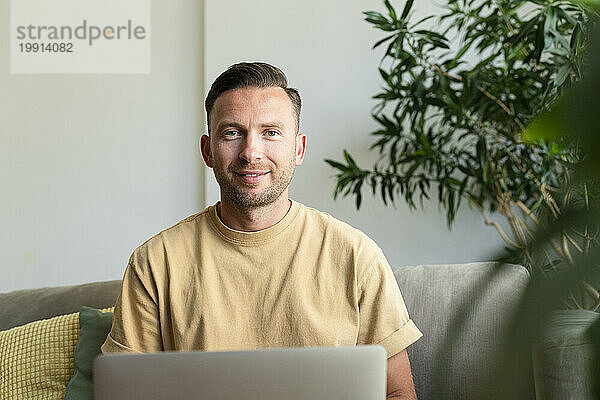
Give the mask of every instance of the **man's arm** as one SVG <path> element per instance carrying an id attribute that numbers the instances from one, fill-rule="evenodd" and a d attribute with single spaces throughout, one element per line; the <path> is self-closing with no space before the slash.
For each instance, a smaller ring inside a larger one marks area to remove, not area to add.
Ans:
<path id="1" fill-rule="evenodd" d="M 148 265 L 144 263 L 140 266 L 130 261 L 126 269 L 120 294 L 116 302 L 111 330 L 101 348 L 102 353 L 117 352 L 155 352 L 163 350 L 161 328 L 157 303 L 157 287 Z"/>
<path id="2" fill-rule="evenodd" d="M 357 344 L 376 344 L 384 347 L 388 356 L 387 367 L 387 398 L 406 399 L 416 399 L 409 360 L 407 355 L 406 348 L 420 338 L 422 334 L 410 318 L 393 272 L 381 250 L 377 250 L 375 258 L 370 264 L 370 268 L 363 274 L 358 286 L 360 295 L 358 300 L 359 314 L 359 326 Z"/>
<path id="3" fill-rule="evenodd" d="M 408 400 L 417 400 L 410 364 L 406 349 L 387 359 L 387 399 Z"/>

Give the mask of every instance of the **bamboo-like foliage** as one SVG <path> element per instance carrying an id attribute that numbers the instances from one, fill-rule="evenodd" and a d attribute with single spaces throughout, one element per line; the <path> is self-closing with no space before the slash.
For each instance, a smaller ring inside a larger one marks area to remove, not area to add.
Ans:
<path id="1" fill-rule="evenodd" d="M 563 95 L 550 111 L 540 116 L 528 130 L 529 134 L 549 138 L 561 135 L 578 141 L 581 147 L 586 149 L 586 156 L 574 167 L 568 182 L 555 197 L 567 200 L 561 204 L 561 212 L 556 217 L 552 214 L 544 216 L 533 235 L 529 248 L 534 268 L 542 268 L 554 241 L 569 240 L 564 233 L 577 231 L 585 233 L 583 228 L 600 225 L 600 207 L 593 207 L 594 199 L 585 193 L 585 188 L 596 186 L 600 178 L 600 116 L 597 97 L 600 92 L 600 25 L 596 24 L 589 51 L 589 60 L 583 80 L 574 87 L 566 89 Z M 562 301 L 573 297 L 573 293 L 584 282 L 591 282 L 593 287 L 598 287 L 600 282 L 600 246 L 590 245 L 570 255 L 572 259 L 568 268 L 557 269 L 555 273 L 544 276 L 540 274 L 533 275 L 514 312 L 506 319 L 507 339 L 488 360 L 489 365 L 498 365 L 492 381 L 473 378 L 486 394 L 475 398 L 511 399 L 523 398 L 522 390 L 528 388 L 523 377 L 530 373 L 531 350 L 543 344 L 547 326 L 551 326 L 553 312 L 561 306 Z M 593 360 L 588 365 L 589 370 L 566 371 L 572 381 L 568 384 L 579 389 L 576 395 L 583 393 L 582 389 L 588 384 L 592 385 L 592 399 L 600 398 L 600 318 L 585 331 L 590 343 L 590 353 L 585 355 Z M 501 272 L 505 265 L 499 264 L 473 292 L 468 295 L 458 307 L 442 348 L 449 349 L 467 327 L 465 323 L 471 304 L 476 303 L 494 283 L 494 276 Z M 437 389 L 434 398 L 441 399 L 452 398 L 441 385 L 436 383 Z M 441 378 L 446 370 L 443 366 L 434 368 L 436 378 Z M 448 350 L 439 360 L 452 359 L 452 351 Z M 583 190 L 583 196 L 572 195 Z M 434 378 L 434 383 L 443 380 Z M 600 1 L 595 1 L 600 9 Z"/>
<path id="2" fill-rule="evenodd" d="M 363 169 L 345 149 L 343 161 L 325 160 L 336 170 L 337 182 L 334 195 L 353 196 L 359 209 L 362 201 L 362 187 L 367 186 L 387 204 L 401 197 L 413 210 L 434 194 L 446 212 L 448 227 L 452 226 L 460 206 L 465 201 L 480 211 L 486 224 L 494 227 L 507 244 L 511 261 L 525 264 L 532 274 L 555 274 L 563 268 L 575 267 L 574 254 L 587 254 L 598 242 L 598 225 L 575 225 L 550 238 L 544 250 L 546 262 L 540 266 L 534 260 L 535 232 L 553 223 L 566 208 L 573 206 L 588 209 L 598 206 L 598 189 L 592 180 L 573 182 L 573 172 L 587 154 L 577 137 L 557 133 L 553 136 L 544 133 L 554 121 L 535 119 L 549 111 L 563 92 L 581 80 L 588 61 L 585 50 L 591 39 L 591 32 L 598 19 L 597 11 L 580 3 L 554 0 L 446 0 L 443 13 L 431 29 L 424 29 L 426 18 L 416 22 L 411 21 L 413 1 L 407 0 L 399 13 L 389 1 L 385 0 L 386 13 L 371 11 L 363 12 L 367 21 L 386 35 L 372 47 L 387 46 L 378 70 L 382 80 L 382 90 L 373 97 L 379 101 L 371 113 L 380 127 L 370 135 L 375 139 L 370 149 L 378 152 L 380 158 L 372 168 Z M 598 288 L 588 282 L 582 283 L 562 301 L 565 307 L 596 309 L 600 307 Z M 506 219 L 510 230 L 506 230 L 489 215 L 500 215 Z"/>

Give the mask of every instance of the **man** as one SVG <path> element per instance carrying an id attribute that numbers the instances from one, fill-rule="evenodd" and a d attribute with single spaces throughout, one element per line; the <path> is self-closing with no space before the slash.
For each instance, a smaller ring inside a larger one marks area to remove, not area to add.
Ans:
<path id="1" fill-rule="evenodd" d="M 133 252 L 126 270 L 120 295 L 116 303 L 112 329 L 102 347 L 103 352 L 147 352 L 173 350 L 235 350 L 274 347 L 327 346 L 380 343 L 388 353 L 387 398 L 416 399 L 406 347 L 422 335 L 409 317 L 392 272 L 380 248 L 363 233 L 328 215 L 289 199 L 288 190 L 295 168 L 302 164 L 306 147 L 306 134 L 299 133 L 300 97 L 296 89 L 288 88 L 286 76 L 277 68 L 265 63 L 241 63 L 232 66 L 215 80 L 206 98 L 208 134 L 201 137 L 202 155 L 207 165 L 213 169 L 220 188 L 221 201 L 152 237 Z"/>

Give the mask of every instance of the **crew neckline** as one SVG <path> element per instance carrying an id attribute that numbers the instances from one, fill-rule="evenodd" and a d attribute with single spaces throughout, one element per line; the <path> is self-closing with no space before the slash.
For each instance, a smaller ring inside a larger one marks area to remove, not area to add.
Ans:
<path id="1" fill-rule="evenodd" d="M 291 206 L 283 218 L 273 226 L 262 230 L 251 232 L 240 231 L 231 228 L 224 224 L 217 214 L 217 207 L 220 201 L 216 203 L 208 208 L 208 214 L 213 226 L 222 237 L 226 240 L 236 244 L 247 245 L 255 245 L 267 242 L 288 228 L 299 213 L 301 208 L 299 203 L 290 198 Z"/>

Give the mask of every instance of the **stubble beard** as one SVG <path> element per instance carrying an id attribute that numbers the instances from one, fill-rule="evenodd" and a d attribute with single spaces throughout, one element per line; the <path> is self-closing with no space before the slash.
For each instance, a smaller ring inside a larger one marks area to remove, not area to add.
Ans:
<path id="1" fill-rule="evenodd" d="M 238 184 L 234 183 L 220 168 L 213 168 L 216 179 L 224 195 L 235 205 L 241 208 L 248 209 L 259 208 L 271 204 L 277 200 L 288 187 L 292 179 L 295 169 L 295 163 L 293 157 L 286 166 L 278 171 L 270 169 L 270 174 L 271 184 L 259 192 L 252 191 L 252 185 L 242 183 Z M 235 175 L 234 171 L 244 169 L 254 169 L 263 170 L 268 169 L 255 166 L 248 164 L 243 165 L 235 165 L 230 168 L 230 174 Z"/>

